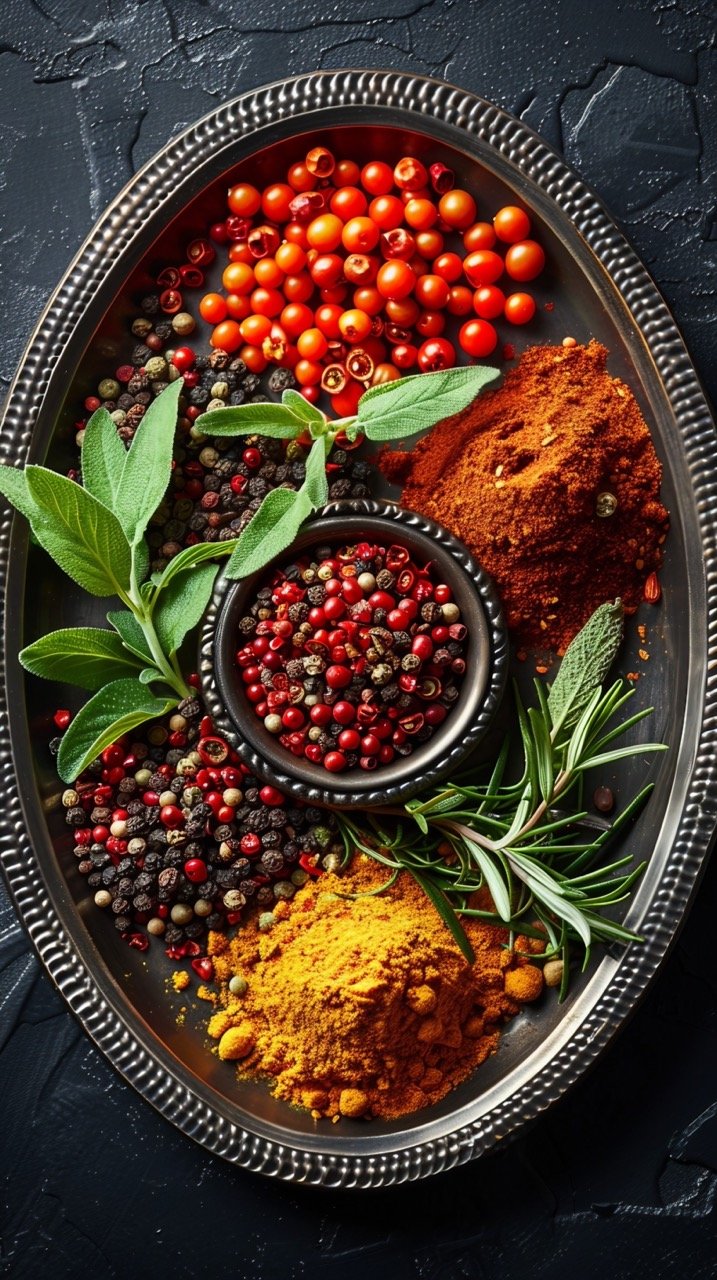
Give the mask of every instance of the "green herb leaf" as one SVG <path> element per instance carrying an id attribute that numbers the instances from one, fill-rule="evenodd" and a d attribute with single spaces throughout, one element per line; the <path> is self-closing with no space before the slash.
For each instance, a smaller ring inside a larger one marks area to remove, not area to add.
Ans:
<path id="1" fill-rule="evenodd" d="M 36 509 L 31 521 L 33 531 L 41 545 L 70 577 L 92 595 L 111 596 L 129 588 L 131 559 L 130 548 L 117 517 L 77 483 L 42 467 L 28 466 L 25 470 L 29 495 Z"/>
<path id="2" fill-rule="evenodd" d="M 238 538 L 219 543 L 200 543 L 186 548 L 170 560 L 162 572 L 153 574 L 151 580 L 152 584 L 162 590 L 166 589 L 172 580 L 191 566 L 198 565 L 212 559 L 230 556 L 233 552 L 238 543 Z"/>
<path id="3" fill-rule="evenodd" d="M 84 488 L 116 515 L 116 501 L 127 452 L 117 433 L 117 428 L 108 411 L 101 406 L 92 415 L 86 424 L 81 452 L 81 466 Z"/>
<path id="4" fill-rule="evenodd" d="M 209 602 L 219 565 L 213 563 L 188 568 L 174 578 L 166 590 L 162 591 L 154 611 L 153 620 L 157 635 L 165 653 L 171 655 L 177 651 L 188 632 L 198 624 Z"/>
<path id="5" fill-rule="evenodd" d="M 428 876 L 411 866 L 405 867 L 423 890 L 447 927 L 468 964 L 472 965 L 475 961 L 475 953 L 462 925 L 453 908 L 443 892 Z"/>
<path id="6" fill-rule="evenodd" d="M 303 434 L 306 428 L 306 417 L 300 417 L 286 405 L 262 402 L 219 408 L 199 416 L 195 424 L 198 430 L 208 435 L 217 436 L 236 436 L 248 434 L 256 434 L 269 437 L 292 439 Z"/>
<path id="7" fill-rule="evenodd" d="M 282 404 L 306 424 L 325 424 L 327 420 L 325 414 L 294 389 L 288 388 L 282 392 Z"/>
<path id="8" fill-rule="evenodd" d="M 598 608 L 570 644 L 562 660 L 558 674 L 552 685 L 548 699 L 548 707 L 552 722 L 552 738 L 555 743 L 559 734 L 567 731 L 577 722 L 596 689 L 601 686 L 616 656 L 622 637 L 623 611 L 622 601 L 618 599 L 614 603 L 608 602 Z"/>
<path id="9" fill-rule="evenodd" d="M 305 480 L 302 489 L 308 496 L 313 508 L 319 508 L 325 505 L 329 499 L 328 485 L 326 473 L 326 437 L 322 436 L 314 441 L 306 461 L 305 470 Z"/>
<path id="10" fill-rule="evenodd" d="M 107 619 L 115 629 L 126 647 L 145 664 L 153 662 L 153 658 L 141 625 L 129 610 L 108 612 Z"/>
<path id="11" fill-rule="evenodd" d="M 466 408 L 485 386 L 500 376 L 499 370 L 486 366 L 465 366 L 438 372 L 411 376 L 370 388 L 359 400 L 356 426 L 369 440 L 380 441 L 404 438 L 431 427 L 444 418 L 452 416 Z"/>
<path id="12" fill-rule="evenodd" d="M 267 495 L 262 504 L 242 533 L 226 569 L 226 576 L 231 579 L 244 578 L 261 569 L 277 555 L 291 546 L 302 524 L 314 507 L 304 487 L 297 492 L 283 488 L 276 488 Z"/>
<path id="13" fill-rule="evenodd" d="M 137 674 L 141 664 L 127 650 L 119 636 L 110 631 L 97 628 L 70 628 L 49 633 L 23 649 L 18 656 L 24 668 L 37 676 L 94 690 L 113 680 Z"/>
<path id="14" fill-rule="evenodd" d="M 139 680 L 142 685 L 148 685 L 156 681 L 165 679 L 161 672 L 154 667 L 146 667 L 141 670 L 138 677 Z"/>
<path id="15" fill-rule="evenodd" d="M 180 378 L 170 384 L 150 405 L 143 417 L 125 457 L 115 499 L 115 509 L 129 542 L 134 545 L 141 540 L 148 523 L 163 499 L 170 480 L 174 441 L 177 422 L 178 402 L 184 381 Z"/>
<path id="16" fill-rule="evenodd" d="M 67 784 L 72 783 L 103 749 L 139 725 L 164 714 L 177 704 L 176 697 L 157 697 L 141 685 L 138 679 L 119 679 L 108 684 L 91 698 L 76 715 L 62 739 L 57 759 L 58 773 Z"/>
<path id="17" fill-rule="evenodd" d="M 38 508 L 29 491 L 25 470 L 3 465 L 0 469 L 0 491 L 6 498 L 31 524 L 38 514 Z"/>

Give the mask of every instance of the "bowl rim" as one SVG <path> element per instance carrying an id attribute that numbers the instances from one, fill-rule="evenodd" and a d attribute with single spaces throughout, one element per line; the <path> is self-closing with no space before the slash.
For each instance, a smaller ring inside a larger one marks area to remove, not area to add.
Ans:
<path id="1" fill-rule="evenodd" d="M 311 514 L 291 548 L 277 554 L 263 570 L 235 583 L 220 575 L 200 634 L 199 669 L 206 706 L 219 733 L 230 741 L 246 765 L 266 782 L 310 804 L 347 808 L 403 803 L 424 788 L 434 785 L 459 768 L 490 728 L 502 700 L 508 677 L 509 642 L 499 598 L 490 578 L 458 539 L 436 522 L 387 500 L 356 499 L 333 502 Z M 427 743 L 420 745 L 411 755 L 373 773 L 327 774 L 326 769 L 294 759 L 257 721 L 250 704 L 238 693 L 235 697 L 236 675 L 233 632 L 243 605 L 274 565 L 283 563 L 296 552 L 322 541 L 333 543 L 348 529 L 352 537 L 371 536 L 372 528 L 381 536 L 413 543 L 438 562 L 463 605 L 463 619 L 469 627 L 467 666 L 459 702 Z"/>
<path id="2" fill-rule="evenodd" d="M 679 811 L 673 796 L 662 880 L 655 886 L 640 921 L 647 942 L 601 962 L 589 989 L 590 999 L 524 1064 L 513 1092 L 498 1088 L 438 1124 L 418 1121 L 397 1139 L 323 1136 L 288 1143 L 282 1130 L 244 1127 L 227 1115 L 217 1094 L 198 1084 L 168 1050 L 156 1048 L 110 976 L 100 971 L 91 941 L 67 929 L 74 910 L 56 868 L 39 854 L 47 837 L 34 790 L 26 781 L 30 753 L 22 674 L 12 645 L 3 652 L 5 682 L 0 685 L 0 714 L 6 730 L 0 741 L 0 769 L 6 800 L 0 820 L 0 855 L 13 898 L 41 958 L 58 989 L 105 1055 L 152 1105 L 192 1138 L 231 1162 L 276 1178 L 323 1186 L 365 1188 L 402 1183 L 452 1168 L 480 1155 L 540 1113 L 582 1075 L 619 1029 L 661 964 L 681 924 L 712 845 L 717 811 L 717 761 L 713 750 L 717 708 L 717 527 L 711 517 L 717 503 L 713 422 L 702 388 L 672 315 L 646 269 L 597 198 L 550 147 L 519 120 L 474 94 L 433 78 L 386 70 L 351 69 L 308 73 L 253 89 L 216 109 L 169 142 L 130 182 L 107 208 L 51 296 L 25 352 L 9 394 L 0 441 L 0 458 L 14 464 L 48 443 L 52 393 L 62 379 L 62 360 L 79 327 L 88 334 L 102 301 L 118 284 L 152 223 L 209 163 L 222 163 L 231 148 L 259 149 L 263 132 L 280 125 L 284 136 L 338 123 L 357 124 L 388 120 L 487 157 L 501 176 L 528 184 L 541 210 L 552 209 L 575 230 L 575 252 L 602 271 L 626 310 L 622 325 L 632 324 L 644 343 L 642 366 L 659 383 L 677 423 L 702 543 L 692 552 L 691 609 L 684 623 L 698 640 L 686 711 L 700 722 L 675 748 L 682 771 Z M 4 509 L 0 526 L 0 567 L 7 572 L 6 605 L 7 635 L 20 635 L 28 533 Z"/>

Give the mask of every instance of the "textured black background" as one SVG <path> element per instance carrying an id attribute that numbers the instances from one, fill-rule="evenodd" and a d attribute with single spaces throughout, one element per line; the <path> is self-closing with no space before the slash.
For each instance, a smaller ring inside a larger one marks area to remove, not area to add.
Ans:
<path id="1" fill-rule="evenodd" d="M 395 1280 L 482 1280 L 610 1276 L 614 1280 L 717 1277 L 717 969 L 713 907 L 717 867 L 711 867 L 673 955 L 635 1018 L 593 1074 L 510 1148 L 435 1181 L 383 1193 L 329 1194 L 277 1185 L 226 1166 L 177 1133 L 119 1079 L 84 1035 L 46 980 L 0 886 L 0 1148 L 5 1175 L 0 1268 L 12 1277 L 160 1277 L 216 1274 L 263 1280 L 364 1280 L 366 1273 Z M 717 73 L 714 4 L 701 0 L 309 0 L 1 0 L 0 13 L 0 288 L 3 322 L 0 374 L 3 392 L 47 295 L 105 204 L 169 136 L 226 98 L 284 74 L 324 67 L 375 66 L 431 73 L 490 98 L 541 132 L 603 197 L 661 286 L 678 319 L 712 399 L 717 399 L 714 328 L 717 296 Z"/>

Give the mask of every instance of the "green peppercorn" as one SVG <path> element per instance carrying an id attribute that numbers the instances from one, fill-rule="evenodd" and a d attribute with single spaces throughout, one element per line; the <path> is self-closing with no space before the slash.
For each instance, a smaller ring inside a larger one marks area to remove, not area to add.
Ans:
<path id="1" fill-rule="evenodd" d="M 144 317 L 138 317 L 133 322 L 131 328 L 131 332 L 135 337 L 143 339 L 152 331 L 152 324 L 150 320 Z"/>
<path id="2" fill-rule="evenodd" d="M 104 400 L 114 400 L 121 394 L 121 388 L 119 383 L 115 379 L 107 378 L 99 382 L 98 391 L 98 396 Z"/>
<path id="3" fill-rule="evenodd" d="M 229 387 L 227 383 L 222 381 L 219 381 L 212 386 L 210 393 L 213 399 L 219 399 L 223 401 L 229 397 Z"/>
<path id="4" fill-rule="evenodd" d="M 303 887 L 309 879 L 309 876 L 307 872 L 301 868 L 296 868 L 291 875 L 291 882 L 298 888 Z"/>
<path id="5" fill-rule="evenodd" d="M 192 907 L 184 903 L 176 903 L 171 909 L 171 919 L 174 924 L 180 926 L 184 926 L 190 923 L 193 918 L 194 914 Z"/>
<path id="6" fill-rule="evenodd" d="M 153 381 L 167 376 L 168 370 L 167 360 L 160 356 L 153 356 L 145 363 L 145 370 L 148 377 Z"/>
<path id="7" fill-rule="evenodd" d="M 296 891 L 296 887 L 289 881 L 276 881 L 273 887 L 274 896 L 280 900 L 284 900 L 291 899 L 294 895 Z"/>
<path id="8" fill-rule="evenodd" d="M 276 919 L 273 913 L 269 911 L 260 913 L 258 921 L 258 927 L 260 932 L 268 932 L 276 925 Z"/>
<path id="9" fill-rule="evenodd" d="M 196 322 L 193 316 L 189 313 L 179 311 L 172 319 L 172 327 L 175 333 L 181 336 L 186 336 L 192 333 L 196 327 Z"/>
<path id="10" fill-rule="evenodd" d="M 248 988 L 248 984 L 245 978 L 240 975 L 233 975 L 229 982 L 228 986 L 230 994 L 240 997 L 246 994 Z"/>
<path id="11" fill-rule="evenodd" d="M 213 910 L 213 906 L 212 902 L 206 899 L 200 898 L 195 901 L 194 906 L 195 915 L 202 918 L 210 915 Z"/>
<path id="12" fill-rule="evenodd" d="M 301 445 L 295 440 L 290 440 L 288 444 L 287 444 L 285 456 L 287 461 L 303 461 L 305 455 L 305 451 Z"/>
<path id="13" fill-rule="evenodd" d="M 146 926 L 147 932 L 154 936 L 160 937 L 165 933 L 165 923 L 160 917 L 154 917 L 149 919 Z"/>
<path id="14" fill-rule="evenodd" d="M 219 454 L 213 447 L 207 446 L 201 450 L 199 457 L 199 461 L 205 468 L 210 469 L 215 466 L 219 459 Z"/>

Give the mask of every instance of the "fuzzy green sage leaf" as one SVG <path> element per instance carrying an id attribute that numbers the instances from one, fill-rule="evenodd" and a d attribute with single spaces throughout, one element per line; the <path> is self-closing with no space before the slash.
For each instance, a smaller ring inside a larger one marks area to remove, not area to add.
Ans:
<path id="1" fill-rule="evenodd" d="M 140 668 L 140 663 L 127 649 L 118 634 L 98 628 L 69 628 L 48 633 L 22 650 L 19 655 L 19 660 L 25 669 L 38 676 L 92 690 L 119 678 L 136 675 Z"/>
<path id="2" fill-rule="evenodd" d="M 153 620 L 157 635 L 165 652 L 171 655 L 177 651 L 188 632 L 199 623 L 208 604 L 219 567 L 215 562 L 187 568 L 173 579 L 165 591 L 160 594 Z"/>
<path id="3" fill-rule="evenodd" d="M 176 697 L 156 697 L 136 679 L 118 679 L 105 686 L 84 705 L 73 719 L 61 742 L 57 760 L 58 771 L 62 779 L 70 785 L 104 748 L 146 721 L 163 715 L 176 704 Z"/>
<path id="4" fill-rule="evenodd" d="M 131 567 L 131 551 L 123 530 L 116 516 L 77 483 L 57 473 L 38 466 L 28 466 L 25 470 L 28 491 L 36 510 L 31 517 L 32 529 L 41 545 L 70 577 L 91 594 L 98 596 L 121 594 L 129 588 Z"/>
<path id="5" fill-rule="evenodd" d="M 227 565 L 226 574 L 229 579 L 244 578 L 261 569 L 278 554 L 291 546 L 302 524 L 313 509 L 312 501 L 304 488 L 297 492 L 284 488 L 277 488 L 269 493 L 243 532 Z"/>
<path id="6" fill-rule="evenodd" d="M 499 370 L 488 366 L 476 365 L 411 376 L 370 388 L 359 400 L 356 427 L 370 440 L 383 441 L 410 436 L 433 426 L 439 421 L 462 411 L 491 382 L 500 376 Z"/>
<path id="7" fill-rule="evenodd" d="M 148 408 L 141 421 L 129 449 L 124 454 L 123 466 L 117 485 L 113 510 L 119 519 L 129 542 L 133 545 L 140 541 L 149 522 L 162 501 L 170 481 L 174 441 L 177 422 L 178 400 L 184 383 L 181 378 L 171 383 Z"/>
<path id="8" fill-rule="evenodd" d="M 596 690 L 601 686 L 614 660 L 621 641 L 624 613 L 621 599 L 611 602 L 607 602 L 598 608 L 568 646 L 548 698 L 548 708 L 552 723 L 551 737 L 554 741 L 576 724 Z"/>
<path id="9" fill-rule="evenodd" d="M 256 434 L 270 437 L 291 439 L 303 434 L 306 428 L 306 418 L 297 416 L 287 405 L 261 402 L 219 408 L 200 415 L 195 424 L 196 428 L 207 435 L 220 436 L 234 436 L 250 434 Z"/>
<path id="10" fill-rule="evenodd" d="M 326 418 L 322 411 L 308 401 L 303 395 L 291 388 L 286 388 L 282 394 L 282 404 L 306 424 L 326 424 Z"/>
<path id="11" fill-rule="evenodd" d="M 81 469 L 84 488 L 116 515 L 116 503 L 127 452 L 118 435 L 116 426 L 108 411 L 101 406 L 91 416 L 86 424 L 81 451 Z"/>

